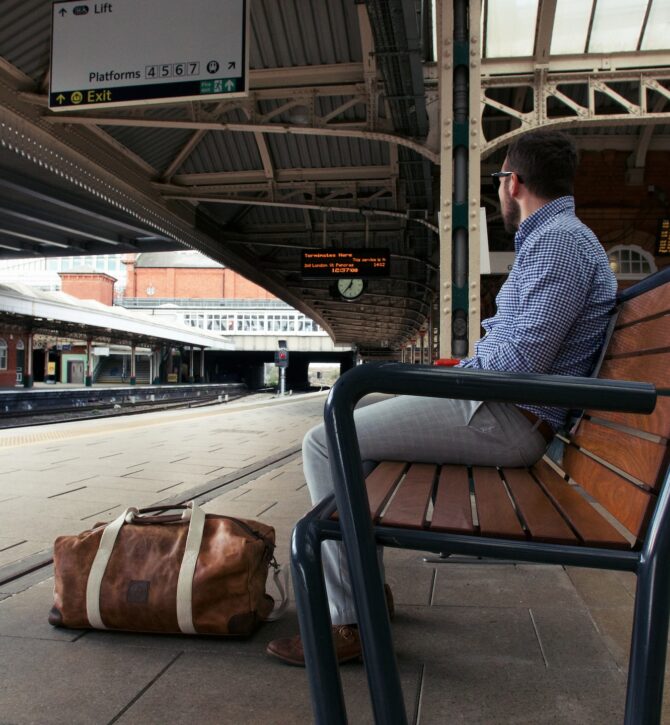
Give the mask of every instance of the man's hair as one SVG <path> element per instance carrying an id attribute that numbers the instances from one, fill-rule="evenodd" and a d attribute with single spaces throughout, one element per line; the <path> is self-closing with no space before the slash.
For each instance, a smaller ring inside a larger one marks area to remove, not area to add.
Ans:
<path id="1" fill-rule="evenodd" d="M 507 163 L 509 170 L 517 173 L 530 192 L 541 198 L 551 200 L 567 195 L 573 194 L 577 163 L 577 150 L 573 139 L 567 134 L 559 131 L 545 130 L 527 132 L 511 143 L 507 153 Z"/>

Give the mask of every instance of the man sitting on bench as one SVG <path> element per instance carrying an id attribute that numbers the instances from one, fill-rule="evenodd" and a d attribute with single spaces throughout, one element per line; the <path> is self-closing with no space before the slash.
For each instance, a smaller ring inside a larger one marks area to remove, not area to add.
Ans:
<path id="1" fill-rule="evenodd" d="M 482 322 L 485 333 L 475 346 L 475 355 L 460 362 L 463 367 L 497 371 L 583 376 L 590 374 L 604 339 L 616 292 L 616 282 L 605 251 L 592 231 L 576 217 L 573 190 L 578 155 L 572 137 L 560 132 L 539 130 L 524 134 L 510 145 L 502 170 L 491 175 L 498 192 L 505 229 L 515 235 L 516 261 L 498 296 L 496 316 Z M 549 440 L 565 420 L 566 411 L 561 408 L 420 397 L 399 396 L 355 411 L 355 424 L 366 475 L 379 460 L 517 467 L 532 465 L 542 456 Z M 340 542 L 325 541 L 321 551 L 338 662 L 358 659 L 361 654 L 355 611 L 344 551 Z M 305 476 L 314 505 L 333 492 L 324 428 L 322 424 L 307 433 L 303 445 Z M 291 665 L 304 666 L 301 638 L 296 637 L 271 641 L 266 652 Z M 392 595 L 386 586 L 387 602 L 392 613 Z"/>

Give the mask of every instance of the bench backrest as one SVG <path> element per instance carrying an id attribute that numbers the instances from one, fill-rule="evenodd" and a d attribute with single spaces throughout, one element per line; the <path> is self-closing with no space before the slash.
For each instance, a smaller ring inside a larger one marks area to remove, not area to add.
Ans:
<path id="1" fill-rule="evenodd" d="M 650 415 L 586 411 L 567 447 L 562 466 L 566 473 L 613 516 L 639 541 L 644 539 L 648 522 L 655 506 L 659 489 L 670 461 L 668 442 L 670 435 L 670 397 L 659 397 L 655 411 Z M 663 273 L 658 276 L 660 284 L 638 294 L 628 295 L 620 307 L 598 377 L 648 382 L 664 388 L 670 387 L 670 280 L 670 275 Z"/>

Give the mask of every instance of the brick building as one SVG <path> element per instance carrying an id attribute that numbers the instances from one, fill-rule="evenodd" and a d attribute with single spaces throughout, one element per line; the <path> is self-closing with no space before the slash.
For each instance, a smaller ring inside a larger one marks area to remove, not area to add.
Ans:
<path id="1" fill-rule="evenodd" d="M 241 299 L 274 300 L 275 296 L 233 271 L 195 251 L 185 251 L 158 253 L 146 253 L 138 255 L 126 255 L 123 260 L 126 267 L 127 277 L 125 298 L 162 300 L 191 299 Z"/>
<path id="2" fill-rule="evenodd" d="M 60 272 L 61 284 L 61 291 L 80 299 L 91 299 L 112 307 L 114 300 L 114 287 L 116 279 L 110 275 L 94 271 L 82 270 L 72 272 Z"/>

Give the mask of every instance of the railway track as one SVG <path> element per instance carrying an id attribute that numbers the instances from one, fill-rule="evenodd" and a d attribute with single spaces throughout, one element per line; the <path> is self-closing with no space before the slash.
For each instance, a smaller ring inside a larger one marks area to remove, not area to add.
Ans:
<path id="1" fill-rule="evenodd" d="M 172 409 L 201 407 L 229 402 L 250 396 L 249 391 L 238 394 L 219 394 L 208 396 L 196 396 L 172 401 L 158 400 L 154 401 L 148 400 L 133 402 L 129 401 L 100 403 L 85 407 L 79 406 L 72 406 L 42 411 L 23 411 L 10 413 L 0 418 L 0 430 L 75 421 L 79 421 L 124 415 L 131 415 Z"/>

